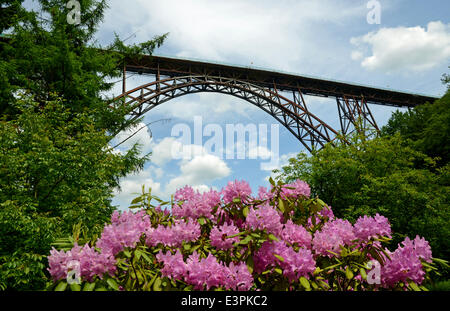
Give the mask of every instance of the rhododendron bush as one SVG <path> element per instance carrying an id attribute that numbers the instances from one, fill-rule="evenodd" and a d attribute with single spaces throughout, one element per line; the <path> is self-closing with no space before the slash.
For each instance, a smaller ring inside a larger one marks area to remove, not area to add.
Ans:
<path id="1" fill-rule="evenodd" d="M 177 191 L 170 202 L 164 202 L 147 192 L 133 201 L 131 208 L 138 212 L 115 212 L 98 239 L 81 247 L 76 244 L 68 251 L 52 249 L 48 258 L 49 266 L 48 270 L 54 280 L 53 289 L 94 290 L 310 290 L 426 290 L 423 283 L 441 260 L 432 258 L 432 253 L 427 241 L 421 237 L 407 238 L 392 252 L 386 248 L 391 236 L 391 228 L 388 219 L 380 215 L 360 217 L 354 224 L 334 216 L 332 208 L 317 198 L 311 198 L 309 185 L 299 180 L 291 184 L 275 184 L 271 179 L 271 189 L 260 187 L 257 197 L 252 196 L 251 187 L 244 181 L 231 182 L 220 192 L 213 190 L 200 193 L 187 186 Z"/>

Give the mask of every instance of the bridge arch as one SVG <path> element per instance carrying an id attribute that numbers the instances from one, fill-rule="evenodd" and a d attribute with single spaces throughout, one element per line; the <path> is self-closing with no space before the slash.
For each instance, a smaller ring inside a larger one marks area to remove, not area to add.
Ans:
<path id="1" fill-rule="evenodd" d="M 332 128 L 313 114 L 308 111 L 301 91 L 293 92 L 293 100 L 289 99 L 278 92 L 275 84 L 270 88 L 259 86 L 243 80 L 204 75 L 190 75 L 188 76 L 180 76 L 157 80 L 130 90 L 116 97 L 115 104 L 127 106 L 133 119 L 137 118 L 156 107 L 172 99 L 186 95 L 204 92 L 212 92 L 230 95 L 247 101 L 271 115 L 294 135 L 309 151 L 322 148 L 328 142 L 332 142 L 339 134 Z"/>

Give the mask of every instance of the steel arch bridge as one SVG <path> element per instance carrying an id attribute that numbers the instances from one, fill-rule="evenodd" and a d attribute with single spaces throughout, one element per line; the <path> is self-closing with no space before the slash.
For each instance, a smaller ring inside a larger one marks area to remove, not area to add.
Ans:
<path id="1" fill-rule="evenodd" d="M 231 95 L 244 100 L 260 108 L 272 116 L 292 133 L 309 151 L 322 148 L 326 143 L 334 141 L 338 136 L 338 132 L 308 110 L 304 97 L 306 95 L 325 97 L 335 97 L 341 126 L 339 131 L 344 137 L 354 131 L 363 128 L 371 127 L 378 131 L 378 126 L 369 108 L 369 104 L 375 104 L 400 107 L 413 107 L 437 99 L 430 96 L 406 93 L 308 77 L 253 68 L 203 62 L 183 59 L 154 56 L 144 56 L 136 60 L 128 60 L 123 69 L 123 93 L 114 100 L 115 105 L 126 105 L 130 112 L 131 118 L 136 119 L 161 104 L 175 98 L 190 94 L 205 92 L 212 92 Z M 126 91 L 126 72 L 154 75 L 155 80 L 131 90 Z"/>

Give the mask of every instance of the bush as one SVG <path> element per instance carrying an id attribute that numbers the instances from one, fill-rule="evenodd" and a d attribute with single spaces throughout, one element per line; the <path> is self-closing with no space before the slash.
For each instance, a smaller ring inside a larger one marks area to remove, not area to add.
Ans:
<path id="1" fill-rule="evenodd" d="M 327 145 L 324 149 L 315 152 L 310 156 L 301 153 L 295 158 L 289 160 L 289 164 L 281 169 L 277 178 L 285 182 L 301 179 L 310 184 L 312 193 L 331 205 L 336 216 L 355 221 L 359 216 L 382 214 L 390 220 L 394 232 L 393 241 L 395 246 L 407 236 L 414 236 L 418 234 L 429 241 L 435 255 L 448 260 L 450 247 L 450 186 L 450 165 L 437 168 L 435 160 L 415 149 L 398 134 L 391 137 L 379 137 L 370 140 L 361 135 L 356 135 L 350 138 L 351 144 Z"/>
<path id="2" fill-rule="evenodd" d="M 187 186 L 177 191 L 171 202 L 164 202 L 148 193 L 144 193 L 133 201 L 131 207 L 139 212 L 114 212 L 110 224 L 106 225 L 100 238 L 81 247 L 77 243 L 59 251 L 52 249 L 49 259 L 49 269 L 54 281 L 47 289 L 51 290 L 226 290 L 392 290 L 425 290 L 431 274 L 437 272 L 439 263 L 446 266 L 446 262 L 432 257 L 431 249 L 426 240 L 417 236 L 413 241 L 407 238 L 392 253 L 383 246 L 390 241 L 391 229 L 388 219 L 378 214 L 373 217 L 361 217 L 353 224 L 346 220 L 334 217 L 332 209 L 318 198 L 310 198 L 310 185 L 298 180 L 290 184 L 275 184 L 272 179 L 272 189 L 260 188 L 257 198 L 251 196 L 252 191 L 246 182 L 231 182 L 220 192 L 212 190 L 201 194 Z M 153 199 L 157 201 L 158 206 L 152 204 Z"/>

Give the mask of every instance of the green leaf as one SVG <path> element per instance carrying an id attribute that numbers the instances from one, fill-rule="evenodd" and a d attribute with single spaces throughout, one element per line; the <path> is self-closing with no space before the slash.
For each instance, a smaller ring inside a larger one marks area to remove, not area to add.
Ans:
<path id="1" fill-rule="evenodd" d="M 279 240 L 275 235 L 271 234 L 269 234 L 269 239 L 275 241 L 279 241 Z"/>
<path id="2" fill-rule="evenodd" d="M 307 290 L 311 290 L 310 286 L 310 282 L 304 277 L 300 277 L 300 279 L 299 279 L 302 286 Z"/>
<path id="3" fill-rule="evenodd" d="M 347 279 L 351 280 L 352 279 L 354 275 L 350 268 L 349 267 L 348 265 L 345 272 Z"/>
<path id="4" fill-rule="evenodd" d="M 161 278 L 157 277 L 154 282 L 153 285 L 153 290 L 155 291 L 159 291 L 163 290 L 161 288 L 162 281 Z"/>
<path id="5" fill-rule="evenodd" d="M 273 254 L 276 258 L 283 262 L 285 261 L 283 257 L 279 255 L 275 254 Z"/>
<path id="6" fill-rule="evenodd" d="M 333 269 L 342 265 L 340 262 L 339 264 L 337 264 L 326 267 L 323 269 L 324 271 Z"/>
<path id="7" fill-rule="evenodd" d="M 81 286 L 79 284 L 73 283 L 74 284 L 70 284 L 70 287 L 71 291 L 81 291 Z"/>
<path id="8" fill-rule="evenodd" d="M 284 213 L 285 211 L 285 206 L 283 201 L 280 197 L 279 199 L 278 206 L 281 212 Z"/>
<path id="9" fill-rule="evenodd" d="M 253 273 L 254 269 L 254 262 L 252 256 L 249 256 L 246 263 L 248 269 L 251 274 Z"/>
<path id="10" fill-rule="evenodd" d="M 152 263 L 153 262 L 148 256 L 145 252 L 142 252 L 142 256 L 147 262 Z"/>
<path id="11" fill-rule="evenodd" d="M 252 242 L 252 236 L 248 235 L 243 239 L 243 240 L 239 242 L 239 244 L 244 245 L 248 244 L 251 240 Z"/>
<path id="12" fill-rule="evenodd" d="M 61 281 L 56 287 L 54 290 L 55 291 L 65 291 L 67 287 L 68 283 L 67 285 L 66 281 Z"/>
<path id="13" fill-rule="evenodd" d="M 117 291 L 119 290 L 119 287 L 115 280 L 111 278 L 109 278 L 106 280 L 108 285 L 112 288 Z"/>
<path id="14" fill-rule="evenodd" d="M 360 268 L 360 273 L 361 277 L 365 280 L 367 280 L 367 276 L 366 272 L 364 268 Z"/>
<path id="15" fill-rule="evenodd" d="M 247 233 L 248 232 L 245 231 L 241 232 L 237 233 L 239 234 L 229 235 L 231 236 L 226 236 L 227 240 L 229 238 L 231 238 L 243 235 Z"/>
<path id="16" fill-rule="evenodd" d="M 269 179 L 270 184 L 273 186 L 277 185 L 275 183 L 275 182 L 271 176 Z"/>
<path id="17" fill-rule="evenodd" d="M 243 216 L 246 217 L 247 217 L 249 212 L 249 208 L 247 206 L 243 208 L 242 213 L 243 211 Z"/>
<path id="18" fill-rule="evenodd" d="M 282 269 L 278 268 L 275 268 L 274 271 L 281 275 L 283 274 L 283 273 Z"/>
<path id="19" fill-rule="evenodd" d="M 83 291 L 93 291 L 95 289 L 96 283 L 86 283 L 83 287 Z"/>
<path id="20" fill-rule="evenodd" d="M 412 282 L 410 282 L 409 285 L 409 287 L 415 291 L 421 291 L 421 290 L 416 283 Z"/>
<path id="21" fill-rule="evenodd" d="M 139 260 L 142 254 L 142 252 L 138 249 L 136 249 L 135 252 L 135 259 L 138 260 Z"/>
<path id="22" fill-rule="evenodd" d="M 131 204 L 133 205 L 138 203 L 142 202 L 144 198 L 141 196 L 139 197 L 138 197 L 132 200 Z"/>

